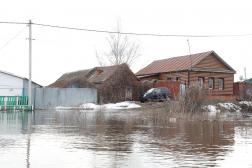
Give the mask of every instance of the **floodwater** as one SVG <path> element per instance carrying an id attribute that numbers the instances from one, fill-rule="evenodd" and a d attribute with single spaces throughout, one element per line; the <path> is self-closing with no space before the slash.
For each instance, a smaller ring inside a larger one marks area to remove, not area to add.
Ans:
<path id="1" fill-rule="evenodd" d="M 134 168 L 185 167 L 252 167 L 252 117 L 243 117 L 240 113 L 205 114 L 169 114 L 161 110 L 151 110 L 145 111 L 137 110 L 117 111 L 36 111 L 35 113 L 27 112 L 0 112 L 0 168 L 9 168 L 76 168 L 113 168 L 130 167 Z"/>

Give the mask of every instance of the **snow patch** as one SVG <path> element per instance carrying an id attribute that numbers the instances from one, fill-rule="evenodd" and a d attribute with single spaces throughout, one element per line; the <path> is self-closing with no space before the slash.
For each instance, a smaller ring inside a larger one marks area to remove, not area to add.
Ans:
<path id="1" fill-rule="evenodd" d="M 107 109 L 129 109 L 140 108 L 141 106 L 133 102 L 127 101 L 123 102 L 115 103 L 114 104 L 110 103 L 111 104 L 98 105 L 91 103 L 87 103 L 83 104 L 78 107 L 69 107 L 59 106 L 54 109 L 59 110 L 72 110 L 76 109 L 85 110 L 90 110 Z"/>
<path id="2" fill-rule="evenodd" d="M 219 103 L 215 105 L 209 105 L 204 107 L 205 110 L 209 112 L 215 113 L 223 111 L 232 112 L 232 111 L 239 112 L 241 111 L 241 107 L 233 103 Z"/>
<path id="3" fill-rule="evenodd" d="M 239 111 L 242 109 L 237 105 L 236 105 L 233 103 L 218 103 L 218 105 L 229 111 Z"/>
<path id="4" fill-rule="evenodd" d="M 112 104 L 108 104 L 102 105 L 106 108 L 104 109 L 129 109 L 140 108 L 141 106 L 137 104 L 133 103 L 135 102 L 131 102 L 125 101 L 127 102 L 123 102 Z"/>
<path id="5" fill-rule="evenodd" d="M 243 104 L 244 104 L 248 106 L 252 106 L 252 102 L 250 101 L 242 101 L 238 103 L 242 105 Z"/>
<path id="6" fill-rule="evenodd" d="M 208 105 L 203 108 L 209 112 L 214 113 L 220 112 L 220 109 L 219 111 L 215 105 Z"/>
<path id="7" fill-rule="evenodd" d="M 93 103 L 86 103 L 81 105 L 80 104 L 80 109 L 91 110 L 99 109 L 100 107 L 100 105 L 97 105 Z"/>

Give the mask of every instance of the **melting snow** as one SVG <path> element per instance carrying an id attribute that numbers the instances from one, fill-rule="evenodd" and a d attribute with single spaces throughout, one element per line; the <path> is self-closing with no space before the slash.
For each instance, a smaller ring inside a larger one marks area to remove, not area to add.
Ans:
<path id="1" fill-rule="evenodd" d="M 252 106 L 252 101 L 242 101 L 238 103 L 240 104 L 244 104 L 248 106 Z"/>
<path id="2" fill-rule="evenodd" d="M 224 108 L 229 111 L 232 110 L 239 111 L 242 109 L 237 105 L 236 105 L 233 103 L 218 103 L 218 105 Z"/>
<path id="3" fill-rule="evenodd" d="M 69 110 L 73 109 L 90 110 L 107 109 L 127 109 L 140 108 L 141 106 L 133 102 L 128 101 L 124 101 L 126 102 L 122 102 L 113 104 L 112 103 L 108 104 L 98 105 L 91 103 L 87 103 L 83 104 L 78 107 L 67 107 L 59 106 L 54 109 L 59 110 Z"/>
<path id="4" fill-rule="evenodd" d="M 209 106 L 205 106 L 205 108 L 208 112 L 217 113 L 215 112 L 220 112 L 220 110 L 217 110 L 216 106 L 214 105 L 207 105 Z"/>
<path id="5" fill-rule="evenodd" d="M 123 102 L 112 104 L 108 104 L 102 105 L 107 109 L 130 109 L 135 108 L 139 108 L 142 106 L 135 104 L 136 103 L 125 101 L 127 102 Z"/>
<path id="6" fill-rule="evenodd" d="M 227 111 L 235 111 L 239 112 L 241 110 L 241 106 L 240 108 L 239 106 L 234 104 L 235 103 L 219 103 L 216 105 L 209 105 L 204 107 L 204 109 L 208 111 L 208 112 L 217 113 L 215 112 L 220 112 L 221 110 L 219 109 L 220 107 L 226 110 Z"/>

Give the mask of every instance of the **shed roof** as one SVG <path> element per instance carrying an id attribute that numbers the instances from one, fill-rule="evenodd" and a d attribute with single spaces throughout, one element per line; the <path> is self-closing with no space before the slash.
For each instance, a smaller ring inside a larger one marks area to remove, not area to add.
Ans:
<path id="1" fill-rule="evenodd" d="M 227 66 L 230 71 L 234 71 L 235 73 L 235 70 L 230 66 L 213 51 L 208 51 L 206 52 L 199 53 L 188 55 L 182 56 L 159 60 L 154 61 L 150 64 L 136 73 L 136 75 L 140 76 L 143 75 L 153 74 L 165 72 L 171 72 L 187 70 L 193 67 L 199 63 L 201 61 L 208 56 L 212 54 L 216 56 L 217 59 Z"/>
<path id="2" fill-rule="evenodd" d="M 91 69 L 82 70 L 68 73 L 63 74 L 57 81 L 50 85 L 48 86 L 51 87 L 66 87 L 73 82 L 79 82 L 84 84 L 82 85 L 86 85 L 93 86 L 97 84 L 101 84 L 111 77 L 112 73 L 113 74 L 120 68 L 127 66 L 127 64 L 121 64 L 119 65 L 108 66 L 100 67 L 95 67 Z"/>

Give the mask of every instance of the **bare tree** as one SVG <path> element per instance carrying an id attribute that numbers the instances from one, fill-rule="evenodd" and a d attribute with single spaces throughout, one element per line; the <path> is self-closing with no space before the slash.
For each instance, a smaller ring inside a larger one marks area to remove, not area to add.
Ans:
<path id="1" fill-rule="evenodd" d="M 132 65 L 132 64 L 136 58 L 140 56 L 139 51 L 139 44 L 136 42 L 130 40 L 128 36 L 121 33 L 121 29 L 118 23 L 117 25 L 117 29 L 116 33 L 111 33 L 107 39 L 108 44 L 109 48 L 108 52 L 106 52 L 102 55 L 99 55 L 96 49 L 96 57 L 98 61 L 98 62 L 101 66 L 108 65 L 116 65 L 124 63 L 127 63 L 129 66 Z"/>

